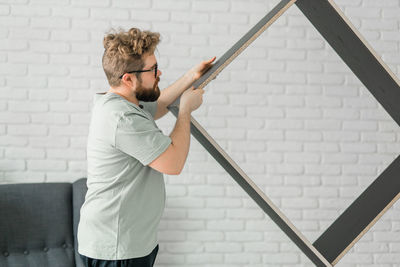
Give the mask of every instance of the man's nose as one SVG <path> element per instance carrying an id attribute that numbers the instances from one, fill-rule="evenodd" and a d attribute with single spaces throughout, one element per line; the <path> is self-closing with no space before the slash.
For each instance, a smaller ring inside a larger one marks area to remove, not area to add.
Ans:
<path id="1" fill-rule="evenodd" d="M 158 69 L 157 72 L 157 77 L 161 76 L 162 74 L 161 70 Z"/>

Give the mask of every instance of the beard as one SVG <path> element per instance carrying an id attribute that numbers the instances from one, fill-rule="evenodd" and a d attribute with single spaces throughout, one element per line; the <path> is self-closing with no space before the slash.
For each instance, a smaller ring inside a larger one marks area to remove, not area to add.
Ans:
<path id="1" fill-rule="evenodd" d="M 157 100 L 159 98 L 160 94 L 160 90 L 158 86 L 159 79 L 158 76 L 153 86 L 153 88 L 146 88 L 142 86 L 142 83 L 140 83 L 138 87 L 136 89 L 136 97 L 139 101 L 148 102 L 153 102 Z"/>

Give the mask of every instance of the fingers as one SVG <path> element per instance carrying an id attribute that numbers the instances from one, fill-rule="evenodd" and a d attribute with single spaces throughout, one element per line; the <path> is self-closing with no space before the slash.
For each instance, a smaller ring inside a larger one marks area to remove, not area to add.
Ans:
<path id="1" fill-rule="evenodd" d="M 204 65 L 210 65 L 216 58 L 216 56 L 214 56 L 214 57 L 208 60 L 204 61 L 203 62 Z"/>
<path id="2" fill-rule="evenodd" d="M 211 64 L 216 58 L 216 56 L 214 56 L 214 57 L 210 59 L 207 61 L 206 62 L 207 64 Z"/>

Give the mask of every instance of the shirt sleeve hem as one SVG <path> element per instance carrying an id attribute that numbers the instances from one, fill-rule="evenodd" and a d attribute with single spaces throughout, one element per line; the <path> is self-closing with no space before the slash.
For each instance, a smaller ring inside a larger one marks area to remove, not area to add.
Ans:
<path id="1" fill-rule="evenodd" d="M 168 148 L 172 141 L 170 137 L 167 136 L 167 137 L 163 143 L 151 154 L 145 159 L 142 162 L 143 165 L 146 166 L 156 159 L 159 156 Z"/>

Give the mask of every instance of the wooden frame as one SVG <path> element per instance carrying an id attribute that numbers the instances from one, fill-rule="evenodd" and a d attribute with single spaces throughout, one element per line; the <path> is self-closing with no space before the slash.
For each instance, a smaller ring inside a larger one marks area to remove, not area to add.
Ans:
<path id="1" fill-rule="evenodd" d="M 191 133 L 216 160 L 280 228 L 316 266 L 331 266 L 336 264 L 344 255 L 400 197 L 400 169 L 400 157 L 394 160 L 386 170 L 374 181 L 312 245 L 285 216 L 211 137 L 192 116 L 191 121 Z M 400 82 L 353 26 L 332 0 L 283 0 L 233 46 L 193 85 L 197 88 L 203 88 L 213 79 L 254 40 L 294 3 L 303 13 L 383 107 L 400 126 L 400 105 L 396 104 L 400 96 Z M 179 109 L 179 97 L 169 108 L 177 118 Z"/>

